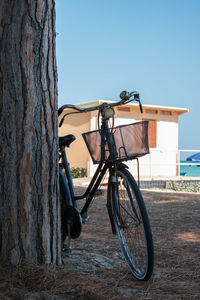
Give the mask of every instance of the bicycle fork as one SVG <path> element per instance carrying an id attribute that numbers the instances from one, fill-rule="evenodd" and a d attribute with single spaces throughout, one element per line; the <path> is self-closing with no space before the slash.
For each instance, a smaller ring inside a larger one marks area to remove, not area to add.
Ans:
<path id="1" fill-rule="evenodd" d="M 111 169 L 110 171 L 110 175 L 108 183 L 107 203 L 107 209 L 111 225 L 113 235 L 114 234 L 116 234 L 116 231 L 114 223 L 114 218 L 116 218 L 116 214 L 120 215 L 119 214 L 119 210 L 118 195 L 118 179 L 116 174 L 116 170 Z"/>

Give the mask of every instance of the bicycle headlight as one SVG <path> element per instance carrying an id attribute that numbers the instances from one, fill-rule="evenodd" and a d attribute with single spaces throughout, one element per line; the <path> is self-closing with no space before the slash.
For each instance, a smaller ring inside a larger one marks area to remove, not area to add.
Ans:
<path id="1" fill-rule="evenodd" d="M 114 117 L 114 115 L 115 113 L 113 108 L 109 107 L 110 108 L 106 108 L 104 112 L 104 115 L 106 119 L 108 119 Z"/>

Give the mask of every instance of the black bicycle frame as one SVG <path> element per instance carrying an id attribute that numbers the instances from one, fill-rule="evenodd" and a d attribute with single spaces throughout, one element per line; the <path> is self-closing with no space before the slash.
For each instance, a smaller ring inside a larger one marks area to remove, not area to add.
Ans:
<path id="1" fill-rule="evenodd" d="M 103 163 L 103 162 L 99 164 L 97 169 L 90 182 L 84 194 L 76 196 L 73 181 L 71 175 L 70 168 L 64 148 L 61 152 L 63 163 L 63 165 L 66 175 L 68 187 L 70 194 L 71 199 L 68 199 L 68 201 L 73 203 L 74 207 L 78 208 L 77 207 L 77 205 L 76 201 L 86 198 L 86 201 L 83 207 L 80 212 L 80 213 L 82 217 L 86 217 L 87 213 L 87 211 L 98 188 L 108 169 L 111 169 L 111 165 L 113 165 L 113 163 Z M 69 196 L 69 193 L 66 194 Z"/>
<path id="2" fill-rule="evenodd" d="M 99 186 L 107 171 L 108 169 L 111 174 L 113 167 L 113 165 L 115 165 L 118 163 L 110 162 L 104 162 L 104 139 L 106 139 L 108 143 L 108 147 L 110 152 L 111 157 L 113 154 L 113 149 L 112 147 L 113 143 L 112 139 L 112 135 L 109 134 L 108 129 L 109 129 L 108 125 L 108 121 L 102 119 L 102 124 L 101 128 L 103 129 L 104 134 L 101 136 L 102 140 L 102 162 L 98 165 L 97 169 L 90 182 L 84 194 L 77 196 L 75 195 L 75 191 L 73 181 L 71 174 L 69 162 L 68 163 L 66 152 L 64 147 L 60 150 L 64 169 L 66 174 L 67 181 L 68 187 L 65 187 L 65 190 L 67 190 L 68 202 L 68 203 L 72 203 L 73 206 L 78 209 L 78 207 L 76 201 L 86 198 L 86 201 L 83 207 L 80 212 L 81 217 L 86 218 L 88 209 L 97 190 Z M 62 179 L 62 184 L 66 185 L 66 181 L 65 184 Z M 70 191 L 70 195 L 69 197 L 69 193 L 68 191 Z"/>

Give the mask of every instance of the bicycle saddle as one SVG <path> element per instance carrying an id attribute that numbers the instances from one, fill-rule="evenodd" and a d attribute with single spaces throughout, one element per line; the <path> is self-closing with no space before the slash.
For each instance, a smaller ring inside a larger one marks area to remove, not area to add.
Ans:
<path id="1" fill-rule="evenodd" d="M 65 136 L 59 137 L 59 147 L 61 148 L 62 146 L 67 147 L 69 147 L 72 142 L 76 140 L 76 137 L 74 135 L 70 134 Z"/>

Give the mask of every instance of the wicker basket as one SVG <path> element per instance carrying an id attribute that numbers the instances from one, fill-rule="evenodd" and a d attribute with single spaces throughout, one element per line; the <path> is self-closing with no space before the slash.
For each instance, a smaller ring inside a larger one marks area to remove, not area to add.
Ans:
<path id="1" fill-rule="evenodd" d="M 108 144 L 109 143 L 105 142 L 104 150 L 105 148 L 104 154 L 103 161 L 109 161 L 107 162 L 116 161 L 130 160 L 144 155 L 149 153 L 148 138 L 148 121 L 140 121 L 142 122 L 133 123 L 128 125 L 116 126 L 118 127 L 108 129 L 111 133 L 113 137 L 112 140 L 113 141 L 112 146 L 115 154 L 109 152 Z M 101 162 L 101 135 L 106 132 L 102 130 L 97 130 L 88 132 L 82 134 L 83 137 L 88 149 L 94 164 L 97 164 Z"/>

